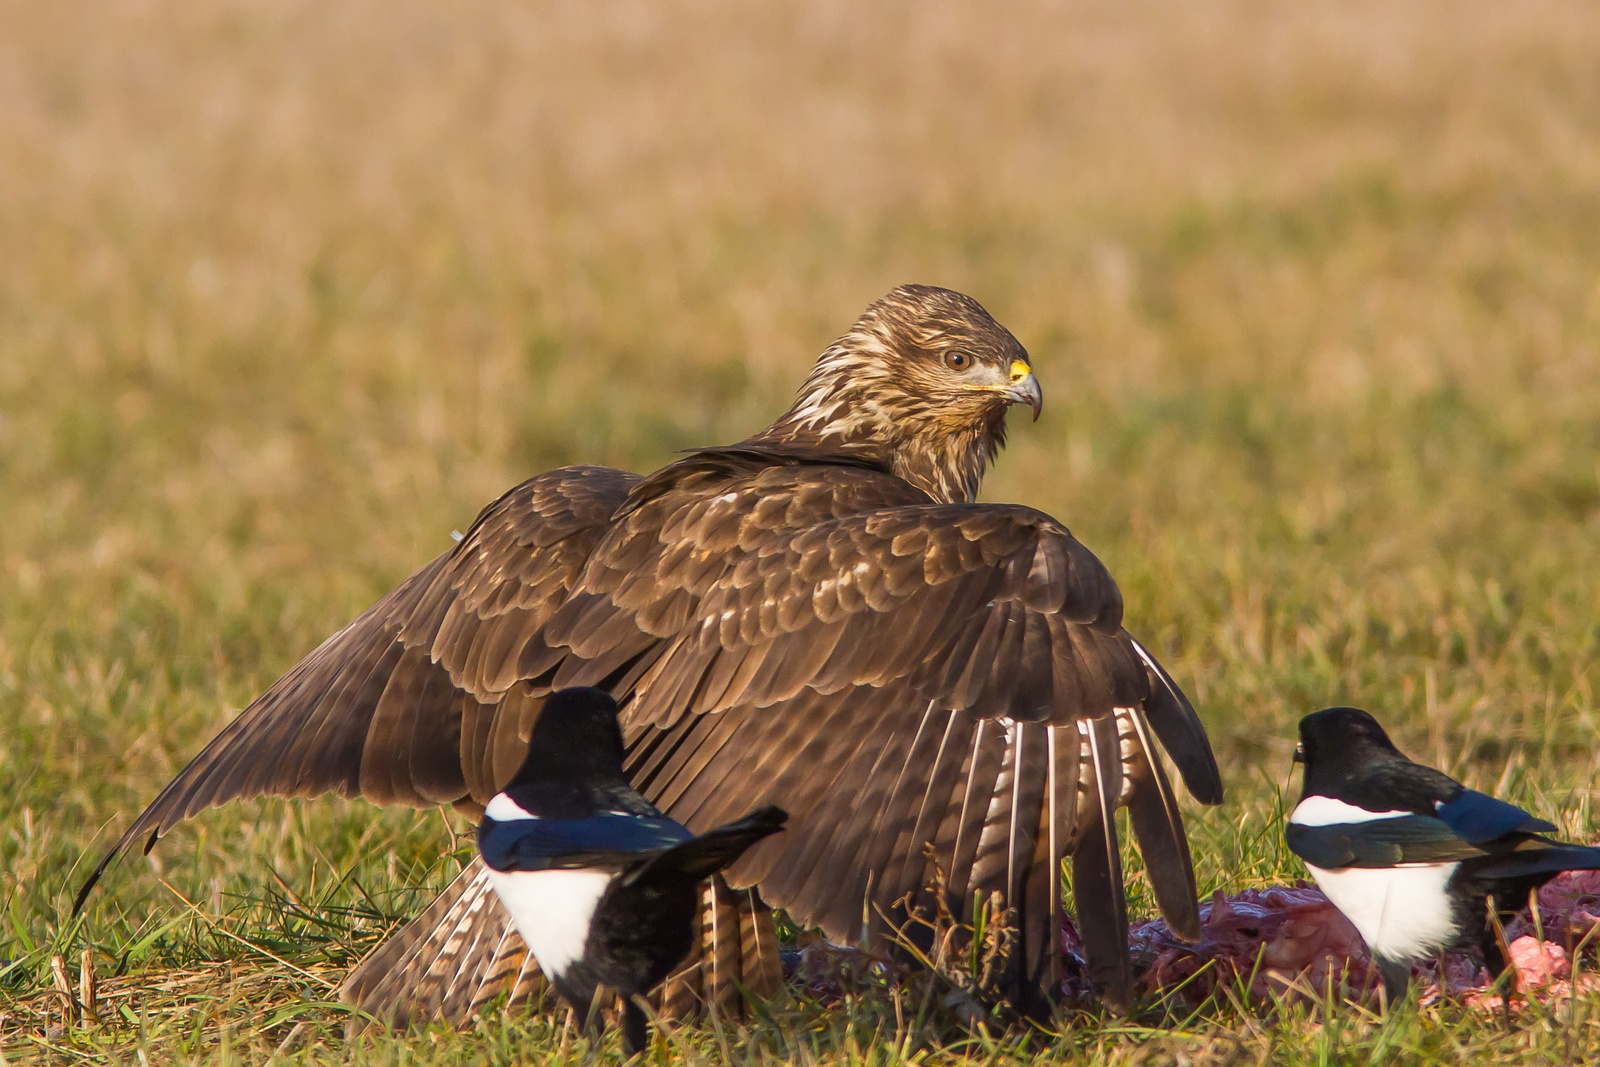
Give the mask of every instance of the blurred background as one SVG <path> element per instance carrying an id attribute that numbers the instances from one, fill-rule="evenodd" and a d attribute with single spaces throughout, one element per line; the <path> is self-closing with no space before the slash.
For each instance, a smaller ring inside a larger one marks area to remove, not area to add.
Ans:
<path id="1" fill-rule="evenodd" d="M 976 2 L 842 3 L 188 0 L 47 4 L 0 0 L 0 797 L 0 957 L 27 961 L 54 936 L 84 849 L 98 849 L 218 727 L 306 651 L 448 543 L 483 504 L 529 474 L 576 460 L 648 470 L 682 448 L 743 438 L 783 409 L 813 358 L 872 300 L 901 281 L 936 283 L 974 294 L 1029 347 L 1047 398 L 1042 420 L 1016 423 L 985 496 L 1038 506 L 1065 521 L 1123 583 L 1130 629 L 1156 647 L 1201 707 L 1233 790 L 1228 808 L 1195 820 L 1204 889 L 1294 876 L 1270 828 L 1299 714 L 1335 702 L 1372 708 L 1414 753 L 1553 814 L 1588 836 L 1600 590 L 1600 7 L 1581 3 Z M 216 907 L 270 868 L 296 887 L 327 866 L 435 857 L 450 843 L 441 819 L 327 802 L 251 805 L 196 821 L 154 854 L 179 889 Z M 175 904 L 140 861 L 114 871 L 93 915 L 110 952 Z M 140 951 L 202 951 L 159 937 Z"/>

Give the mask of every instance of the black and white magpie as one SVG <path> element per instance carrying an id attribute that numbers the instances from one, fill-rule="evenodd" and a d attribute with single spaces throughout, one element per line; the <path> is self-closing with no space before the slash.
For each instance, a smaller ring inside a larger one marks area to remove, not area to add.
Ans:
<path id="1" fill-rule="evenodd" d="M 1295 759 L 1305 767 L 1303 794 L 1286 827 L 1287 846 L 1304 861 L 1321 889 L 1360 932 L 1378 965 L 1391 1003 L 1405 995 L 1413 963 L 1447 950 L 1478 946 L 1495 977 L 1502 975 L 1507 963 L 1487 913 L 1491 899 L 1498 915 L 1506 918 L 1523 908 L 1530 892 L 1564 870 L 1600 869 L 1600 848 L 1569 844 L 1541 836 L 1558 828 L 1512 805 L 1467 788 L 1440 771 L 1409 761 L 1370 714 L 1356 708 L 1334 707 L 1303 717 Z"/>
<path id="2" fill-rule="evenodd" d="M 496 891 L 544 974 L 588 1029 L 597 987 L 604 986 L 622 996 L 624 1045 L 630 1055 L 644 1046 L 646 1017 L 635 999 L 663 981 L 691 949 L 700 882 L 735 862 L 750 846 L 783 828 L 787 813 L 768 806 L 698 837 L 665 815 L 635 791 L 623 773 L 624 747 L 614 700 L 600 689 L 572 688 L 549 694 L 532 728 L 527 758 L 509 784 L 489 801 L 476 838 Z"/>

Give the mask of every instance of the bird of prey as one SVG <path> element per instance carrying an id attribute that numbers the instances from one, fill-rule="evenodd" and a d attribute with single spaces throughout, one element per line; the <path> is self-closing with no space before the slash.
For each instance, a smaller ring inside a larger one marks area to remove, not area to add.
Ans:
<path id="1" fill-rule="evenodd" d="M 490 800 L 476 838 L 495 890 L 543 973 L 588 1030 L 598 1016 L 592 1009 L 601 985 L 622 996 L 624 1049 L 630 1055 L 644 1048 L 646 1018 L 636 998 L 663 982 L 691 949 L 701 883 L 739 858 L 751 845 L 781 830 L 787 814 L 771 805 L 697 837 L 659 811 L 632 788 L 622 771 L 625 752 L 614 700 L 602 690 L 575 687 L 550 694 L 532 728 L 527 758 L 505 789 Z"/>
<path id="2" fill-rule="evenodd" d="M 999 892 L 1020 935 L 1010 961 L 1014 990 L 1035 1006 L 1058 987 L 1061 869 L 1068 856 L 1091 975 L 1110 1000 L 1127 1000 L 1131 981 L 1116 810 L 1127 807 L 1157 903 L 1177 933 L 1199 936 L 1195 883 L 1178 801 L 1159 757 L 1163 747 L 1197 800 L 1220 803 L 1219 773 L 1202 724 L 1177 684 L 1122 624 L 1123 600 L 1107 569 L 1056 520 L 1025 506 L 976 503 L 982 475 L 1003 445 L 1009 406 L 1042 407 L 1041 390 L 1024 347 L 970 296 L 909 284 L 878 300 L 820 356 L 787 412 L 739 444 L 695 450 L 644 477 L 598 466 L 563 467 L 529 479 L 486 507 L 459 541 L 314 650 L 230 722 L 135 819 L 98 868 L 136 841 L 149 847 L 176 822 L 235 798 L 335 793 L 385 804 L 452 805 L 476 817 L 524 761 L 529 728 L 549 692 L 569 686 L 598 686 L 620 703 L 630 780 L 659 809 L 697 833 L 769 803 L 791 814 L 783 841 L 757 844 L 706 891 L 698 956 L 667 985 L 671 1005 L 775 989 L 780 979 L 769 905 L 840 942 L 863 944 L 922 907 L 938 864 L 956 917 Z M 393 1019 L 465 1016 L 501 992 L 522 999 L 535 971 L 480 862 L 472 862 L 436 902 L 355 968 L 342 989 L 349 1002 Z"/>
<path id="3" fill-rule="evenodd" d="M 1306 864 L 1321 889 L 1360 932 L 1379 967 L 1390 1003 L 1405 997 L 1413 964 L 1447 951 L 1478 946 L 1493 975 L 1501 976 L 1507 964 L 1487 908 L 1506 920 L 1526 905 L 1529 893 L 1566 869 L 1600 869 L 1600 848 L 1568 844 L 1542 836 L 1558 828 L 1516 807 L 1465 787 L 1440 771 L 1411 762 L 1395 747 L 1379 723 L 1364 710 L 1337 706 L 1303 717 L 1295 759 L 1305 765 L 1303 794 L 1286 827 L 1287 844 Z"/>

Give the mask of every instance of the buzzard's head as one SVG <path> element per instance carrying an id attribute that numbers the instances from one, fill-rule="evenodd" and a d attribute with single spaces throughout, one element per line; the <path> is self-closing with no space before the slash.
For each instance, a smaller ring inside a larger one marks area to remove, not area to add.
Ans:
<path id="1" fill-rule="evenodd" d="M 974 500 L 988 462 L 1005 443 L 1005 415 L 1010 404 L 1027 403 L 1038 417 L 1043 397 L 1024 347 L 971 297 L 936 287 L 905 284 L 870 306 L 849 331 L 822 354 L 790 410 L 761 437 L 827 450 L 836 450 L 880 461 L 942 502 Z"/>

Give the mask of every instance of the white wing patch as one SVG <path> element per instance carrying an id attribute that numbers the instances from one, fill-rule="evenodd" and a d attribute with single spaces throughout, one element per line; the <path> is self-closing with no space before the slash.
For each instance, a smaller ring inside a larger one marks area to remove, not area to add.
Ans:
<path id="1" fill-rule="evenodd" d="M 1401 810 L 1373 811 L 1327 796 L 1313 795 L 1303 799 L 1291 813 L 1289 821 L 1294 824 L 1313 827 L 1343 824 L 1354 824 L 1406 816 L 1413 813 Z"/>
<path id="2" fill-rule="evenodd" d="M 600 899 L 613 877 L 611 872 L 592 869 L 567 869 L 501 872 L 490 869 L 489 874 L 497 893 L 543 972 L 553 978 L 565 972 L 573 962 L 582 958 L 591 922 Z"/>
<path id="3" fill-rule="evenodd" d="M 538 818 L 524 809 L 505 793 L 497 793 L 485 807 L 485 815 L 497 822 L 504 822 L 533 820 Z"/>

